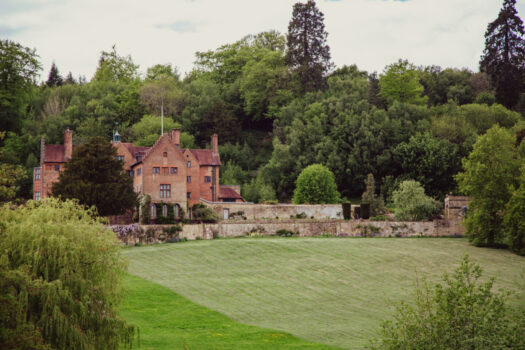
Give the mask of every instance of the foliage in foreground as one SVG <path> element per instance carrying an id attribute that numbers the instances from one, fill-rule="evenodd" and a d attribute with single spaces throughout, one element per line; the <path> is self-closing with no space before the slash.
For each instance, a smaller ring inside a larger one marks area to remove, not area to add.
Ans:
<path id="1" fill-rule="evenodd" d="M 335 181 L 334 174 L 326 167 L 320 164 L 314 164 L 305 168 L 300 174 L 296 182 L 296 188 L 294 193 L 293 202 L 297 204 L 307 203 L 310 204 L 337 203 L 340 197 Z"/>
<path id="2" fill-rule="evenodd" d="M 121 342 L 130 344 L 134 329 L 117 317 L 115 308 L 119 300 L 118 284 L 120 276 L 126 267 L 120 255 L 120 248 L 113 232 L 107 230 L 95 216 L 94 210 L 86 210 L 73 201 L 63 202 L 52 198 L 37 202 L 29 201 L 26 206 L 13 209 L 6 205 L 0 207 L 0 277 L 0 349 L 118 349 Z"/>
<path id="3" fill-rule="evenodd" d="M 376 349 L 481 349 L 523 349 L 525 345 L 525 314 L 513 320 L 509 315 L 505 304 L 507 293 L 492 291 L 494 281 L 481 282 L 482 270 L 480 266 L 472 262 L 467 254 L 452 276 L 445 273 L 443 277 L 444 285 L 436 284 L 433 290 L 425 281 L 422 287 L 418 285 L 415 292 L 415 307 L 404 303 L 398 306 L 394 320 L 386 321 L 382 324 L 379 341 L 371 348 Z"/>

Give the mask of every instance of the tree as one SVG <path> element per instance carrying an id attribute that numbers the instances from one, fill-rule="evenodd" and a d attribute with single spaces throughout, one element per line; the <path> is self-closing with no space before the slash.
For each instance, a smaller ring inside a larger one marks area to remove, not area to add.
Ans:
<path id="1" fill-rule="evenodd" d="M 18 43 L 8 40 L 0 40 L 0 130 L 7 131 L 17 131 L 21 123 L 21 119 L 25 112 L 24 107 L 28 104 L 30 88 L 35 85 L 35 81 L 41 68 L 36 50 L 25 47 Z"/>
<path id="2" fill-rule="evenodd" d="M 53 198 L 37 202 L 31 201 L 15 209 L 6 204 L 0 207 L 0 249 L 2 253 L 0 260 L 0 349 L 119 349 L 120 342 L 130 345 L 134 330 L 117 316 L 116 308 L 120 298 L 119 279 L 126 270 L 126 265 L 120 254 L 121 248 L 113 232 L 105 228 L 92 210 L 86 210 L 73 201 L 62 202 Z"/>
<path id="3" fill-rule="evenodd" d="M 98 67 L 92 80 L 97 81 L 104 82 L 117 81 L 125 83 L 129 83 L 138 78 L 138 65 L 134 64 L 130 55 L 126 56 L 119 56 L 116 50 L 116 46 L 113 44 L 111 52 L 102 51 Z"/>
<path id="4" fill-rule="evenodd" d="M 161 126 L 161 118 L 153 115 L 144 115 L 140 121 L 132 126 L 136 146 L 143 146 L 148 147 L 153 145 L 157 141 L 160 136 Z M 194 147 L 195 141 L 193 136 L 185 132 L 181 132 L 181 148 L 190 148 Z M 164 131 L 165 133 L 174 128 L 180 128 L 179 124 L 174 122 L 171 117 L 165 117 L 163 122 L 164 124 Z"/>
<path id="5" fill-rule="evenodd" d="M 520 92 L 525 88 L 525 44 L 523 23 L 515 8 L 516 0 L 504 0 L 502 8 L 496 20 L 490 23 L 485 34 L 485 49 L 481 58 L 480 65 L 480 70 L 487 73 L 490 77 L 492 83 L 496 90 L 496 96 L 499 102 L 509 108 L 515 106 L 518 101 Z"/>
<path id="6" fill-rule="evenodd" d="M 463 171 L 456 176 L 460 191 L 472 198 L 465 223 L 467 236 L 475 245 L 486 246 L 493 246 L 504 242 L 504 227 L 503 223 L 505 207 L 511 196 L 511 188 L 518 177 L 519 169 L 519 162 L 516 157 L 515 146 L 515 137 L 508 131 L 498 126 L 494 126 L 484 135 L 479 137 L 474 145 L 473 150 L 463 162 Z"/>
<path id="7" fill-rule="evenodd" d="M 296 72 L 300 85 L 300 92 L 310 92 L 324 88 L 326 83 L 325 78 L 332 67 L 330 60 L 330 49 L 326 42 L 327 34 L 324 24 L 324 14 L 317 7 L 315 1 L 309 0 L 304 4 L 299 2 L 294 5 L 292 17 L 288 27 L 287 43 L 288 49 L 286 56 L 286 63 Z"/>
<path id="8" fill-rule="evenodd" d="M 450 141 L 436 139 L 429 131 L 425 133 L 412 136 L 408 142 L 401 143 L 394 148 L 393 152 L 395 161 L 401 166 L 403 176 L 420 182 L 428 193 L 433 196 L 442 198 L 449 192 L 455 188 L 455 182 L 453 176 L 458 173 L 461 167 L 461 158 L 458 153 L 458 146 L 449 142 Z"/>
<path id="9" fill-rule="evenodd" d="M 100 137 L 94 137 L 88 143 L 78 146 L 74 151 L 71 160 L 66 163 L 64 172 L 60 173 L 59 180 L 51 186 L 53 196 L 65 199 L 77 199 L 79 203 L 89 207 L 94 206 L 98 209 L 98 213 L 102 216 L 123 214 L 128 210 L 132 210 L 136 203 L 136 196 L 132 186 L 132 178 L 123 172 L 123 163 L 116 159 L 117 152 L 111 143 Z"/>
<path id="10" fill-rule="evenodd" d="M 298 177 L 296 183 L 296 188 L 294 193 L 293 202 L 297 204 L 305 203 L 310 204 L 339 203 L 340 197 L 335 180 L 334 174 L 326 167 L 320 164 L 314 164 L 305 168 Z"/>
<path id="11" fill-rule="evenodd" d="M 525 255 L 525 165 L 522 165 L 521 170 L 521 175 L 519 179 L 519 186 L 513 191 L 510 199 L 506 206 L 504 222 L 505 232 L 505 240 L 511 250 L 521 255 Z"/>
<path id="12" fill-rule="evenodd" d="M 53 61 L 48 77 L 48 79 L 45 84 L 49 87 L 61 86 L 64 82 L 63 78 L 60 75 L 58 69 L 55 64 Z"/>
<path id="13" fill-rule="evenodd" d="M 407 180 L 400 183 L 398 189 L 394 190 L 392 194 L 393 202 L 395 209 L 395 216 L 397 220 L 404 221 L 418 221 L 429 220 L 440 211 L 440 203 L 429 197 L 425 193 L 424 189 L 419 182 L 412 180 Z"/>
<path id="14" fill-rule="evenodd" d="M 399 61 L 386 67 L 379 80 L 380 90 L 381 96 L 387 100 L 391 104 L 395 101 L 406 103 L 421 105 L 425 105 L 427 101 L 427 96 L 422 96 L 424 89 L 420 82 L 420 78 L 421 72 L 412 64 L 405 60 L 399 60 Z"/>
<path id="15" fill-rule="evenodd" d="M 506 306 L 507 292 L 496 292 L 492 291 L 494 284 L 493 278 L 486 282 L 481 282 L 482 269 L 466 255 L 452 276 L 445 273 L 443 277 L 444 284 L 436 284 L 433 290 L 425 280 L 422 287 L 417 285 L 414 295 L 415 306 L 403 303 L 398 306 L 393 320 L 383 322 L 380 331 L 380 337 L 371 349 L 403 349 L 407 350 L 436 349 L 522 349 L 525 344 L 523 333 L 525 322 L 523 315 L 515 319 L 510 317 Z"/>
<path id="16" fill-rule="evenodd" d="M 27 178 L 26 174 L 23 167 L 19 165 L 15 165 L 2 162 L 0 165 L 0 202 L 6 202 L 11 201 L 15 199 L 20 188 L 19 184 Z M 0 141 L 5 137 L 5 132 L 0 132 Z M 0 150 L 0 159 L 4 158 L 4 152 Z"/>
<path id="17" fill-rule="evenodd" d="M 373 174 L 369 173 L 367 177 L 367 180 L 365 181 L 366 189 L 362 196 L 362 203 L 369 204 L 370 206 L 370 216 L 376 216 L 382 214 L 384 214 L 386 210 L 384 202 L 382 197 L 377 195 L 375 192 L 375 180 Z"/>

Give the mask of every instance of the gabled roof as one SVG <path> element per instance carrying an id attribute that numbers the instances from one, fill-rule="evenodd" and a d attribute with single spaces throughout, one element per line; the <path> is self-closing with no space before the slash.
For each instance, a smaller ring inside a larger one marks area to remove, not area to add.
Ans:
<path id="1" fill-rule="evenodd" d="M 45 159 L 42 161 L 46 162 L 59 163 L 63 163 L 67 162 L 67 161 L 65 157 L 65 148 L 63 144 L 56 145 L 54 144 L 46 144 L 45 147 Z M 76 145 L 73 145 L 73 151 L 76 147 Z"/>
<path id="2" fill-rule="evenodd" d="M 130 153 L 133 157 L 136 157 L 137 154 L 142 155 L 144 155 L 146 151 L 150 149 L 150 147 L 142 147 L 134 146 L 134 144 L 132 143 L 127 142 L 125 143 L 121 143 Z"/>
<path id="3" fill-rule="evenodd" d="M 190 149 L 190 151 L 195 157 L 201 166 L 202 165 L 221 165 L 220 157 L 219 154 L 214 154 L 211 149 Z"/>
<path id="4" fill-rule="evenodd" d="M 222 187 L 222 185 L 220 188 L 219 199 L 229 198 L 230 199 L 240 199 L 244 200 L 242 196 L 235 191 L 234 189 L 226 187 Z"/>

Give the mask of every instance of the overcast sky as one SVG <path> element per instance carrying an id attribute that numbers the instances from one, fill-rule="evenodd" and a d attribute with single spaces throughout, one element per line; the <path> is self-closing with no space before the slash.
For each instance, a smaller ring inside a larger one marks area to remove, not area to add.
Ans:
<path id="1" fill-rule="evenodd" d="M 83 75 L 89 80 L 94 75 L 101 50 L 109 51 L 115 43 L 120 55 L 130 55 L 142 72 L 156 63 L 171 63 L 184 73 L 192 69 L 196 51 L 212 50 L 224 44 L 233 42 L 246 35 L 274 29 L 286 34 L 294 0 L 0 0 L 0 38 L 13 40 L 36 50 L 43 65 L 41 79 L 46 79 L 53 60 L 63 75 L 71 71 L 75 77 Z M 381 72 L 385 66 L 402 57 L 418 65 L 436 65 L 477 70 L 484 43 L 484 34 L 488 23 L 497 17 L 504 0 L 318 0 L 317 4 L 325 16 L 325 23 L 333 61 L 338 66 L 356 64 L 361 69 Z M 517 0 L 517 9 L 522 19 L 525 15 L 525 0 Z"/>

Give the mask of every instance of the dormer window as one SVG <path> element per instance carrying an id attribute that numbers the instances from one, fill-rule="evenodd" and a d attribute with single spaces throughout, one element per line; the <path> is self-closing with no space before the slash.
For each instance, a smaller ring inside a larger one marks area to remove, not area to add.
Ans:
<path id="1" fill-rule="evenodd" d="M 136 158 L 136 160 L 137 162 L 142 160 L 142 156 L 141 155 L 137 155 Z"/>

